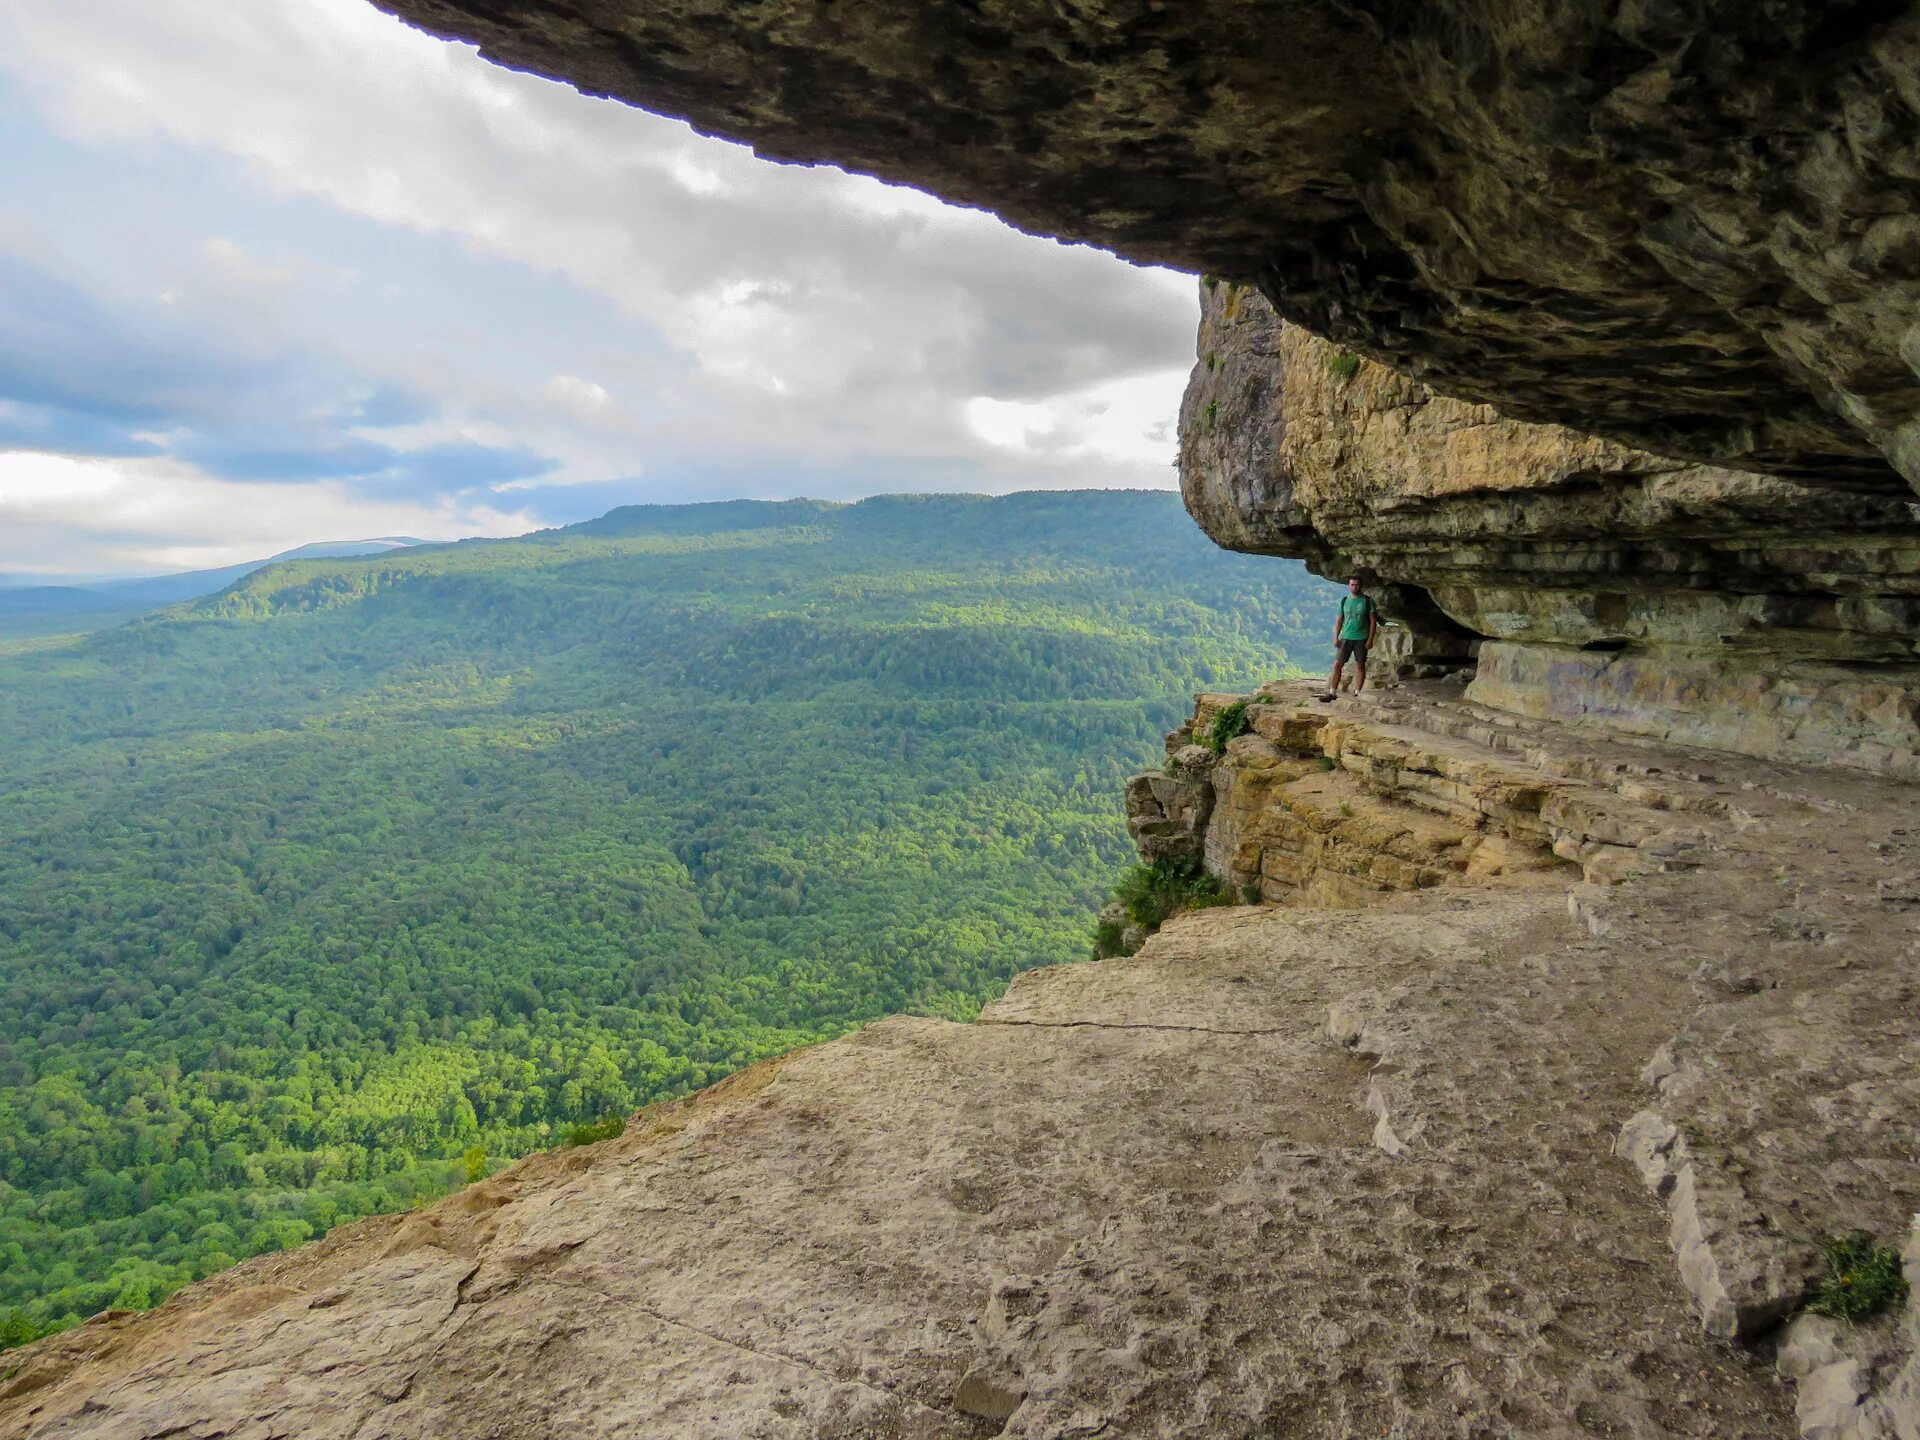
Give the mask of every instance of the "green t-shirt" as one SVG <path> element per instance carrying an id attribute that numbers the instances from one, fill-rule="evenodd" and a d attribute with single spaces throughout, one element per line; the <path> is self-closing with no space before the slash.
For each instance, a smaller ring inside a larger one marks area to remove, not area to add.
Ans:
<path id="1" fill-rule="evenodd" d="M 1368 638 L 1373 609 L 1373 601 L 1365 595 L 1348 595 L 1341 599 L 1339 613 L 1340 622 L 1339 635 L 1340 640 L 1364 641 Z"/>

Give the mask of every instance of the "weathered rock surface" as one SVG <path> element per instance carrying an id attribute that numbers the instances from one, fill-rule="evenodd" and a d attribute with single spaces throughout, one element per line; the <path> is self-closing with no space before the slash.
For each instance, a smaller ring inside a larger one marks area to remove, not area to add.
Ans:
<path id="1" fill-rule="evenodd" d="M 1363 908 L 1397 892 L 1447 885 L 1570 883 L 1569 875 L 1600 884 L 1697 863 L 1692 852 L 1705 841 L 1678 811 L 1702 807 L 1709 824 L 1725 822 L 1717 800 L 1653 785 L 1632 758 L 1605 760 L 1583 747 L 1534 744 L 1508 754 L 1487 744 L 1491 712 L 1429 697 L 1419 702 L 1390 693 L 1332 709 L 1310 698 L 1319 682 L 1282 682 L 1245 697 L 1201 693 L 1192 719 L 1169 736 L 1167 771 L 1133 776 L 1126 789 L 1128 824 L 1144 860 L 1195 859 L 1231 894 L 1278 903 Z M 1224 708 L 1246 700 L 1247 733 L 1228 741 L 1218 757 L 1189 743 L 1191 735 L 1207 733 Z"/>
<path id="2" fill-rule="evenodd" d="M 1471 668 L 1474 699 L 1525 715 L 1812 763 L 1836 763 L 1920 779 L 1920 508 L 1908 497 L 1834 492 L 1799 481 L 1672 462 L 1564 428 L 1517 423 L 1489 407 L 1455 401 L 1283 323 L 1251 288 L 1220 283 L 1204 288 L 1199 360 L 1182 411 L 1182 482 L 1189 510 L 1227 548 L 1304 557 L 1327 574 L 1363 573 L 1404 636 L 1388 657 L 1405 673 Z"/>
<path id="3" fill-rule="evenodd" d="M 483 0 L 381 0 L 385 7 L 433 31 L 474 41 L 494 59 L 690 120 L 782 158 L 838 162 L 994 210 L 1028 229 L 1105 244 L 1129 256 L 1258 282 L 1284 316 L 1451 393 L 1501 405 L 1511 417 L 1577 425 L 1665 454 L 1798 475 L 1837 490 L 1897 494 L 1920 470 L 1920 9 L 1910 4 L 1767 0 L 1574 0 L 1519 6 L 1472 0 L 984 0 L 976 4 L 578 0 L 507 6 Z"/>
<path id="4" fill-rule="evenodd" d="M 1920 1197 L 1911 1145 L 1920 1108 L 1920 1008 L 1913 993 L 1920 907 L 1902 898 L 1920 863 L 1912 790 L 1639 742 L 1576 748 L 1554 729 L 1410 689 L 1315 722 L 1341 758 L 1405 753 L 1404 803 L 1439 793 L 1429 755 L 1482 777 L 1527 767 L 1547 789 L 1666 818 L 1673 833 L 1633 848 L 1650 865 L 1615 886 L 1577 884 L 1570 864 L 1518 885 L 1453 883 L 1376 896 L 1372 908 L 1228 907 L 1175 918 L 1133 958 L 1026 973 L 972 1027 L 904 1017 L 749 1070 L 693 1098 L 647 1111 L 616 1141 L 534 1157 L 427 1210 L 363 1223 L 187 1290 L 153 1314 L 107 1318 L 5 1358 L 0 1436 L 923 1437 L 1586 1436 L 1787 1436 L 1849 1436 L 1911 1437 L 1920 1421 L 1913 1309 L 1844 1330 L 1796 1320 L 1775 1370 L 1719 1332 L 1754 1329 L 1796 1303 L 1820 1237 L 1858 1227 L 1897 1244 Z M 1262 743 L 1305 743 L 1272 706 Z"/>

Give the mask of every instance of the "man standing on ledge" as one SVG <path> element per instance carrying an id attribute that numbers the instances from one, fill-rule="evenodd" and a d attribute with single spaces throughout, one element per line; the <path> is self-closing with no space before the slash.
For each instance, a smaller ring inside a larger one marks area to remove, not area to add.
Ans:
<path id="1" fill-rule="evenodd" d="M 1365 687 L 1367 653 L 1377 628 L 1377 614 L 1374 602 L 1361 592 L 1361 578 L 1355 574 L 1349 581 L 1348 594 L 1341 600 L 1334 630 L 1336 657 L 1326 690 L 1318 699 L 1323 703 L 1334 701 L 1340 687 L 1344 665 L 1349 658 L 1354 661 L 1356 673 L 1355 695 L 1361 693 Z"/>

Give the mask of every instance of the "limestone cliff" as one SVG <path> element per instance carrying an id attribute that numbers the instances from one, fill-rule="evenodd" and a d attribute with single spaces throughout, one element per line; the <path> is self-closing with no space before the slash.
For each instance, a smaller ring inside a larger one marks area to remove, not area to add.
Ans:
<path id="1" fill-rule="evenodd" d="M 1198 360 L 1182 411 L 1182 479 L 1189 511 L 1225 547 L 1308 558 L 1324 572 L 1357 571 L 1380 586 L 1385 609 L 1412 637 L 1397 643 L 1420 661 L 1477 666 L 1472 696 L 1505 709 L 1744 751 L 1920 778 L 1920 506 L 1900 497 L 1828 491 L 1789 479 L 1672 462 L 1573 430 L 1511 421 L 1492 408 L 1450 399 L 1283 322 L 1252 288 L 1217 282 L 1203 287 Z"/>
<path id="2" fill-rule="evenodd" d="M 1222 544 L 1362 570 L 1400 623 L 1394 669 L 1454 675 L 1324 709 L 1297 689 L 1267 688 L 1217 755 L 1193 743 L 1232 698 L 1208 696 L 1128 802 L 1143 853 L 1197 859 L 1247 903 L 1176 916 L 1134 956 L 1025 974 L 971 1026 L 898 1017 L 641 1114 L 620 1139 L 532 1158 L 425 1211 L 370 1221 L 183 1291 L 151 1315 L 106 1317 L 0 1363 L 0 1437 L 885 1437 L 1634 1436 L 1918 1440 L 1920 1309 L 1902 1305 L 1850 1327 L 1810 1313 L 1825 1239 L 1861 1231 L 1919 1276 L 1920 834 L 1915 706 L 1920 528 L 1907 479 L 1920 478 L 1920 6 L 1794 0 L 1191 0 L 843 1 L 389 0 L 390 8 L 496 55 L 801 158 L 841 161 L 995 208 L 1022 224 L 1253 283 L 1211 285 L 1181 446 L 1188 504 Z"/>

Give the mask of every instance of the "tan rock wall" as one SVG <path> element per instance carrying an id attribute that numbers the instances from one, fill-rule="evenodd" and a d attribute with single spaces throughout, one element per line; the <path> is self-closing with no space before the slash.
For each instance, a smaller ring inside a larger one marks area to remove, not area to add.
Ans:
<path id="1" fill-rule="evenodd" d="M 1631 867 L 1633 850 L 1666 824 L 1591 783 L 1548 773 L 1355 715 L 1332 716 L 1295 683 L 1268 687 L 1251 697 L 1199 694 L 1194 719 L 1169 737 L 1169 772 L 1135 777 L 1127 791 L 1129 823 L 1144 859 L 1196 857 L 1231 898 L 1340 907 L 1366 906 L 1393 892 L 1510 880 L 1550 871 L 1608 881 Z M 1189 743 L 1191 735 L 1206 735 L 1220 711 L 1238 698 L 1248 700 L 1248 732 L 1227 742 L 1218 757 Z"/>
<path id="2" fill-rule="evenodd" d="M 1480 663 L 1473 697 L 1520 713 L 1727 749 L 1914 775 L 1920 742 L 1920 506 L 1898 496 L 1836 492 L 1781 478 L 1675 462 L 1560 427 L 1522 423 L 1433 390 L 1282 322 L 1251 287 L 1203 284 L 1198 360 L 1182 410 L 1182 486 L 1188 507 L 1205 531 L 1229 549 L 1302 557 L 1325 574 L 1361 573 L 1405 635 L 1388 647 L 1406 665 Z"/>

